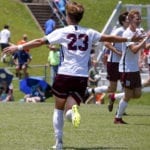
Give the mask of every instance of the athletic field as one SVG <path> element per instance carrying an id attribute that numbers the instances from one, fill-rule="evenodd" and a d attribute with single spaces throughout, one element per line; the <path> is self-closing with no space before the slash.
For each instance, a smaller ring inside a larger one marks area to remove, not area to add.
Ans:
<path id="1" fill-rule="evenodd" d="M 79 128 L 74 128 L 70 122 L 65 121 L 64 130 L 64 149 L 69 150 L 121 150 L 125 149 L 130 150 L 149 150 L 150 146 L 149 138 L 150 136 L 150 105 L 149 98 L 150 100 L 149 92 L 140 99 L 135 102 L 130 102 L 127 110 L 128 116 L 124 116 L 124 120 L 129 123 L 126 125 L 117 125 L 113 124 L 113 120 L 115 112 L 117 105 L 117 101 L 113 112 L 111 113 L 107 111 L 107 99 L 105 99 L 105 104 L 101 105 L 89 104 L 88 105 L 82 104 L 80 108 L 80 112 L 82 117 L 81 124 Z M 54 104 L 50 102 L 43 103 L 37 104 L 28 104 L 17 102 L 13 102 L 11 103 L 0 103 L 0 150 L 48 150 L 54 143 L 53 133 L 52 118 Z"/>

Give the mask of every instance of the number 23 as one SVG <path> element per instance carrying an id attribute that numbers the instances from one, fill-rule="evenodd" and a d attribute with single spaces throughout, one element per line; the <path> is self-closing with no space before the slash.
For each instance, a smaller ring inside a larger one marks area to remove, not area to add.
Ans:
<path id="1" fill-rule="evenodd" d="M 72 40 L 68 43 L 68 50 L 78 50 L 78 49 L 82 51 L 86 51 L 88 48 L 88 36 L 85 34 L 78 34 L 80 35 L 72 34 L 68 34 L 67 36 L 67 40 L 68 39 Z M 79 40 L 82 41 L 83 44 L 79 45 L 78 45 L 75 43 Z"/>

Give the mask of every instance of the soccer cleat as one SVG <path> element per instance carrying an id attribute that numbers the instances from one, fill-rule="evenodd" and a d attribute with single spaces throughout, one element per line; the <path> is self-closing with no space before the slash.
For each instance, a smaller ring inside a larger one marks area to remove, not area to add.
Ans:
<path id="1" fill-rule="evenodd" d="M 62 142 L 58 142 L 60 143 L 56 143 L 53 147 L 52 145 L 52 149 L 58 150 L 62 150 L 63 148 L 63 143 Z"/>
<path id="2" fill-rule="evenodd" d="M 110 94 L 109 93 L 108 99 L 109 97 L 109 101 L 108 108 L 109 112 L 111 112 L 113 110 L 113 106 L 115 101 L 114 93 Z"/>
<path id="3" fill-rule="evenodd" d="M 123 118 L 115 118 L 114 120 L 114 124 L 128 124 L 126 122 L 121 119 Z"/>
<path id="4" fill-rule="evenodd" d="M 78 127 L 80 124 L 81 117 L 78 111 L 78 106 L 77 105 L 73 105 L 72 108 L 72 123 L 74 127 Z"/>

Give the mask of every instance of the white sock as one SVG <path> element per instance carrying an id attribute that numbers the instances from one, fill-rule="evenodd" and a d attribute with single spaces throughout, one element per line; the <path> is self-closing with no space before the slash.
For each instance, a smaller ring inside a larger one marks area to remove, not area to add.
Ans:
<path id="1" fill-rule="evenodd" d="M 119 103 L 119 107 L 117 111 L 116 118 L 122 118 L 123 114 L 124 113 L 126 108 L 127 108 L 128 103 L 122 99 L 121 99 Z"/>
<path id="2" fill-rule="evenodd" d="M 53 119 L 53 125 L 55 134 L 56 142 L 60 142 L 58 141 L 62 142 L 63 130 L 64 121 L 63 114 L 64 111 L 63 110 L 55 109 L 54 108 Z"/>
<path id="3" fill-rule="evenodd" d="M 115 99 L 120 101 L 124 96 L 124 92 L 122 93 L 115 93 L 114 95 Z"/>
<path id="4" fill-rule="evenodd" d="M 65 116 L 68 121 L 72 121 L 72 109 L 71 109 L 67 110 L 67 112 L 65 114 Z"/>
<path id="5" fill-rule="evenodd" d="M 94 92 L 97 94 L 98 93 L 106 93 L 108 89 L 108 86 L 102 86 L 94 88 Z"/>

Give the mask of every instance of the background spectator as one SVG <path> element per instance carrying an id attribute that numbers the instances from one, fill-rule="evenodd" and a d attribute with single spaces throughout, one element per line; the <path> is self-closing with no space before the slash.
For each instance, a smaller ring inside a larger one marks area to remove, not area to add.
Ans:
<path id="1" fill-rule="evenodd" d="M 44 27 L 45 31 L 45 35 L 47 35 L 53 31 L 56 27 L 56 23 L 54 19 L 54 15 L 53 13 L 50 17 L 50 19 L 48 19 L 45 23 Z"/>
<path id="2" fill-rule="evenodd" d="M 0 35 L 1 50 L 2 52 L 3 50 L 3 49 L 9 46 L 10 38 L 11 34 L 9 28 L 9 26 L 8 25 L 4 25 L 4 29 L 1 30 Z M 1 55 L 1 61 L 5 63 L 6 62 L 5 58 L 6 60 L 6 54 L 2 55 L 4 56 Z"/>
<path id="3" fill-rule="evenodd" d="M 50 66 L 50 75 L 51 77 L 50 76 L 51 85 L 52 85 L 58 70 L 58 67 L 60 63 L 60 53 L 59 48 L 55 45 L 49 45 L 49 49 L 50 49 L 48 57 L 48 62 Z"/>
<path id="4" fill-rule="evenodd" d="M 28 77 L 28 71 L 27 73 L 28 64 L 31 62 L 32 58 L 29 54 L 29 53 L 24 50 L 20 51 L 17 51 L 14 55 L 13 57 L 14 63 L 16 66 L 16 77 L 22 78 L 21 77 L 21 71 L 23 71 L 23 73 L 24 77 Z"/>
<path id="5" fill-rule="evenodd" d="M 24 101 L 28 103 L 31 102 L 35 103 L 38 102 L 44 102 L 45 100 L 45 95 L 43 91 L 42 92 L 42 87 L 38 85 L 34 86 L 32 86 L 32 93 L 30 94 L 25 95 L 24 100 Z"/>
<path id="6" fill-rule="evenodd" d="M 28 40 L 28 36 L 25 34 L 23 35 L 21 40 L 19 40 L 17 44 L 20 45 L 21 45 L 27 42 Z M 28 52 L 31 50 L 27 49 L 24 51 Z"/>
<path id="7" fill-rule="evenodd" d="M 1 83 L 0 81 L 0 102 L 6 102 L 13 101 L 14 100 L 13 95 L 13 87 L 11 83 L 9 86 L 8 86 L 6 81 L 2 81 Z"/>
<path id="8" fill-rule="evenodd" d="M 60 0 L 56 3 L 57 5 L 59 10 L 65 17 L 66 15 L 66 8 L 65 10 L 66 4 L 66 0 Z"/>
<path id="9" fill-rule="evenodd" d="M 91 61 L 91 65 L 92 65 L 89 71 L 88 86 L 88 87 L 92 88 L 91 87 L 93 88 L 98 86 L 98 82 L 100 79 L 98 64 L 98 62 L 96 60 L 92 59 Z M 91 102 L 94 103 L 99 104 L 103 104 L 104 102 L 104 98 L 105 94 L 103 93 L 93 93 L 95 92 L 91 93 L 87 100 L 86 99 L 86 104 L 91 103 Z"/>

